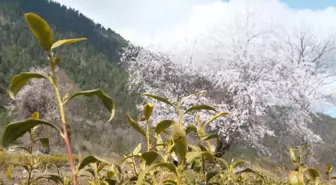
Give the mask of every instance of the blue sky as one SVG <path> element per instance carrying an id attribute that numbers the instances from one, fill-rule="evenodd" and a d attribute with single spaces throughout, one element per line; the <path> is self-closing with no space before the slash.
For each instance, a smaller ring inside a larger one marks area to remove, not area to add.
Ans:
<path id="1" fill-rule="evenodd" d="M 334 7 L 336 7 L 336 0 L 282 0 L 282 2 L 284 2 L 287 4 L 292 8 L 297 9 L 313 9 L 315 10 L 320 9 L 324 9 L 331 6 Z"/>

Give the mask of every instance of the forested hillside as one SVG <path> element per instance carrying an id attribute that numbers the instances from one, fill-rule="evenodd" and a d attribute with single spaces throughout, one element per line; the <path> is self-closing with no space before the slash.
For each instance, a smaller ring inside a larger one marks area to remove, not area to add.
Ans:
<path id="1" fill-rule="evenodd" d="M 44 0 L 0 0 L 0 43 L 0 110 L 4 111 L 4 106 L 8 106 L 10 103 L 7 92 L 10 80 L 12 76 L 23 71 L 28 71 L 32 68 L 43 68 L 47 66 L 46 55 L 43 50 L 39 47 L 38 42 L 29 29 L 24 19 L 24 13 L 29 12 L 33 12 L 42 16 L 50 25 L 54 31 L 55 39 L 62 38 L 84 37 L 88 38 L 87 42 L 78 43 L 70 47 L 65 46 L 54 51 L 56 56 L 62 56 L 62 60 L 60 64 L 61 69 L 68 75 L 64 77 L 68 82 L 81 89 L 89 89 L 100 88 L 104 90 L 112 97 L 114 97 L 117 108 L 117 115 L 111 124 L 123 122 L 124 118 L 123 112 L 131 112 L 135 110 L 133 100 L 128 95 L 126 85 L 127 75 L 125 71 L 119 64 L 120 58 L 120 53 L 123 47 L 127 46 L 128 42 L 109 28 L 105 28 L 99 24 L 97 24 L 74 9 L 70 9 L 55 2 Z M 85 100 L 82 109 L 76 109 L 72 110 L 77 116 L 77 120 L 73 121 L 82 123 L 77 129 L 85 129 L 76 133 L 88 141 L 80 142 L 89 145 L 95 142 L 89 139 L 96 138 L 96 142 L 100 143 L 101 134 L 100 130 L 104 130 L 104 125 L 100 125 L 101 129 L 97 131 L 90 131 L 88 134 L 87 130 L 93 130 L 92 125 L 86 124 L 101 120 L 102 116 L 94 106 L 97 101 L 93 101 Z M 114 130 L 107 126 L 105 131 Z M 124 124 L 118 124 L 117 127 L 122 127 Z M 108 141 L 105 146 L 111 145 Z M 6 117 L 3 112 L 2 119 Z M 73 128 L 76 129 L 76 123 Z"/>
<path id="2" fill-rule="evenodd" d="M 74 132 L 74 136 L 78 141 L 73 145 L 83 151 L 89 150 L 95 153 L 103 153 L 102 148 L 108 148 L 108 152 L 112 151 L 122 153 L 134 147 L 139 140 L 138 135 L 130 129 L 126 123 L 125 116 L 128 113 L 135 116 L 137 101 L 127 87 L 128 71 L 120 64 L 122 48 L 130 44 L 118 34 L 112 30 L 94 22 L 76 10 L 68 8 L 52 1 L 42 0 L 0 0 L 0 107 L 0 119 L 4 120 L 3 125 L 12 119 L 18 118 L 15 111 L 9 116 L 7 107 L 13 104 L 8 97 L 7 90 L 11 77 L 20 72 L 47 66 L 45 53 L 39 46 L 38 42 L 31 33 L 24 20 L 24 13 L 29 12 L 37 13 L 47 21 L 55 32 L 56 39 L 61 38 L 86 37 L 87 41 L 68 46 L 64 46 L 56 50 L 55 56 L 61 56 L 62 60 L 59 65 L 63 71 L 59 72 L 67 86 L 73 86 L 80 89 L 86 89 L 101 88 L 115 100 L 117 113 L 111 124 L 101 124 L 104 117 L 98 107 L 99 102 L 85 99 L 78 104 L 81 108 L 70 109 L 74 116 L 71 125 Z M 309 125 L 325 142 L 320 152 L 318 158 L 329 161 L 335 157 L 332 153 L 334 147 L 332 134 L 335 130 L 335 119 L 328 116 L 322 116 Z M 181 77 L 167 72 L 167 77 L 161 78 L 165 80 L 162 84 L 167 85 L 170 79 L 172 84 L 176 83 L 176 87 L 172 88 L 172 92 L 181 97 L 204 87 L 213 91 L 215 87 L 208 81 L 195 75 Z M 265 147 L 274 148 L 271 154 L 278 159 L 288 161 L 287 148 L 292 145 L 294 140 L 300 143 L 300 139 L 294 139 L 286 137 L 288 133 L 271 118 L 270 123 L 275 132 L 275 137 L 265 137 L 262 142 Z M 259 151 L 245 146 L 244 142 L 235 139 L 228 153 L 235 156 L 243 150 L 247 150 L 239 157 L 246 158 L 255 157 Z M 143 66 L 145 74 L 140 78 L 147 83 L 161 75 L 161 71 L 155 71 L 155 66 Z M 147 69 L 153 70 L 151 76 L 147 77 Z M 170 62 L 166 62 L 165 69 L 169 69 Z M 19 116 L 28 116 L 30 112 L 25 115 L 20 111 Z M 139 59 L 146 60 L 151 57 L 144 57 Z M 20 105 L 24 108 L 25 104 L 20 101 Z M 161 90 L 167 90 L 164 88 L 155 87 Z M 147 85 L 143 86 L 136 84 L 142 87 L 151 87 Z M 31 92 L 39 93 L 36 89 Z M 124 135 L 131 136 L 125 139 Z M 185 73 L 182 69 L 179 73 Z M 223 98 L 220 94 L 219 100 Z M 31 112 L 36 111 L 32 108 Z"/>

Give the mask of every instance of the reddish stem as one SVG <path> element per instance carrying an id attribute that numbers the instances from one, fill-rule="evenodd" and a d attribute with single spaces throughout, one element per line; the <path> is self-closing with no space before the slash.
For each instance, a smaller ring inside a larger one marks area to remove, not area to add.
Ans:
<path id="1" fill-rule="evenodd" d="M 69 164 L 72 172 L 72 177 L 73 183 L 74 185 L 78 185 L 77 181 L 77 177 L 73 161 L 72 154 L 70 146 L 70 143 L 68 135 L 67 128 L 65 123 L 62 124 L 63 129 L 64 139 L 66 146 L 67 153 L 68 157 Z"/>

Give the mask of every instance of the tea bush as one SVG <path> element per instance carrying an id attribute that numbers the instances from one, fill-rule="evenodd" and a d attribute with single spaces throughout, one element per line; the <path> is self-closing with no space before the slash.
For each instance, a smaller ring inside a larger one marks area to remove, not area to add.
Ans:
<path id="1" fill-rule="evenodd" d="M 174 103 L 163 97 L 147 94 L 140 95 L 164 103 L 175 110 L 178 116 L 176 120 L 162 120 L 156 124 L 151 123 L 152 113 L 155 108 L 155 104 L 151 102 L 147 103 L 143 106 L 142 116 L 137 118 L 127 115 L 127 119 L 131 127 L 142 136 L 145 142 L 140 142 L 137 147 L 122 158 L 119 163 L 113 162 L 111 158 L 103 158 L 92 155 L 84 156 L 74 156 L 70 148 L 71 142 L 69 128 L 66 117 L 66 105 L 74 98 L 81 96 L 98 97 L 110 113 L 109 122 L 114 118 L 115 108 L 113 100 L 100 89 L 73 92 L 61 90 L 62 85 L 55 74 L 57 66 L 61 59 L 53 55 L 53 50 L 60 46 L 86 40 L 85 38 L 65 39 L 54 42 L 53 33 L 46 21 L 34 13 L 26 13 L 25 18 L 29 27 L 40 43 L 42 47 L 46 52 L 50 68 L 46 73 L 23 72 L 13 77 L 9 89 L 9 95 L 14 101 L 20 91 L 25 90 L 24 86 L 29 82 L 33 82 L 37 80 L 44 80 L 43 85 L 49 88 L 48 95 L 49 99 L 55 98 L 52 108 L 58 111 L 52 111 L 56 124 L 47 121 L 40 117 L 40 113 L 29 110 L 23 110 L 31 117 L 25 120 L 12 122 L 7 125 L 2 137 L 2 145 L 6 148 L 15 148 L 23 151 L 27 154 L 10 153 L 2 149 L 0 159 L 1 168 L 5 168 L 4 175 L 11 180 L 15 178 L 13 174 L 24 184 L 30 185 L 49 183 L 67 185 L 72 184 L 111 185 L 134 184 L 138 185 L 147 184 L 184 185 L 213 185 L 217 184 L 240 185 L 248 185 L 257 184 L 272 185 L 289 184 L 293 185 L 316 184 L 330 184 L 332 179 L 336 178 L 332 174 L 333 165 L 328 164 L 325 172 L 326 176 L 324 180 L 317 169 L 308 167 L 305 162 L 306 152 L 305 147 L 290 148 L 289 153 L 294 167 L 285 179 L 274 176 L 261 169 L 253 167 L 248 161 L 240 160 L 234 160 L 228 161 L 221 158 L 219 146 L 219 138 L 217 134 L 207 132 L 209 124 L 220 117 L 229 116 L 230 112 L 219 112 L 214 108 L 208 105 L 196 105 L 182 109 L 183 103 L 190 97 L 184 97 Z M 48 138 L 35 131 L 40 127 L 54 129 L 64 140 L 67 156 L 47 155 L 36 154 L 36 150 L 48 154 L 51 146 Z M 201 121 L 199 111 L 208 111 L 212 113 L 212 117 L 205 121 Z M 183 117 L 195 115 L 194 123 L 185 124 Z M 71 174 L 61 167 L 68 161 Z M 25 170 L 25 175 L 12 173 L 19 168 Z M 25 135 L 27 136 L 26 142 L 20 144 L 16 141 Z M 187 135 L 194 135 L 195 141 L 191 142 L 187 139 Z M 40 112 L 44 114 L 51 110 L 40 109 Z M 280 172 L 288 174 L 284 171 Z"/>

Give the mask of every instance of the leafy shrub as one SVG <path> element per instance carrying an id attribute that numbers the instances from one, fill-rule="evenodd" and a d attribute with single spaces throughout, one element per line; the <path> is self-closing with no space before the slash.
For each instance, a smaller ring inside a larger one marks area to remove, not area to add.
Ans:
<path id="1" fill-rule="evenodd" d="M 81 183 L 94 185 L 137 184 L 193 185 L 200 184 L 211 185 L 220 184 L 237 185 L 266 184 L 288 184 L 292 185 L 319 184 L 322 180 L 318 170 L 308 167 L 305 161 L 306 153 L 303 147 L 291 148 L 289 153 L 295 169 L 289 173 L 287 183 L 277 178 L 272 178 L 260 169 L 255 169 L 248 161 L 240 160 L 233 160 L 229 162 L 220 157 L 220 139 L 217 133 L 208 133 L 207 130 L 211 123 L 220 118 L 230 116 L 230 112 L 218 112 L 215 108 L 205 104 L 187 105 L 182 108 L 188 98 L 194 98 L 194 96 L 181 97 L 173 104 L 171 100 L 156 95 L 146 94 L 140 95 L 159 102 L 174 110 L 177 116 L 171 119 L 165 118 L 154 122 L 153 115 L 156 104 L 150 102 L 143 105 L 142 116 L 135 118 L 127 115 L 127 119 L 130 125 L 138 134 L 142 136 L 145 142 L 140 142 L 132 151 L 125 155 L 119 164 L 114 163 L 108 158 L 103 158 L 92 155 L 84 156 L 73 156 L 71 151 L 68 125 L 66 119 L 67 115 L 65 107 L 69 101 L 78 96 L 95 96 L 99 98 L 110 113 L 109 122 L 113 118 L 115 113 L 113 100 L 100 89 L 62 93 L 56 71 L 60 59 L 52 55 L 52 50 L 64 44 L 68 44 L 85 40 L 85 38 L 60 40 L 54 43 L 52 31 L 46 22 L 36 14 L 26 13 L 25 17 L 32 31 L 47 54 L 50 67 L 49 72 L 37 72 L 21 73 L 13 77 L 9 89 L 9 94 L 12 99 L 21 98 L 23 117 L 27 120 L 11 122 L 4 131 L 2 142 L 4 147 L 9 148 L 26 133 L 29 139 L 25 144 L 13 146 L 24 151 L 27 155 L 1 153 L 0 164 L 6 167 L 5 175 L 12 180 L 12 171 L 17 167 L 21 167 L 27 172 L 27 176 L 23 183 L 30 185 L 35 184 L 44 184 L 51 181 L 56 184 L 69 185 L 72 181 L 74 185 Z M 43 125 L 53 128 L 61 137 L 64 141 L 72 178 L 58 171 L 65 160 L 63 156 L 46 156 L 33 154 L 35 145 L 42 147 L 46 152 L 50 147 L 49 139 L 42 136 L 36 130 Z M 333 166 L 327 165 L 326 172 L 327 180 L 335 178 L 332 174 Z M 57 167 L 57 174 L 47 174 L 50 163 Z M 24 88 L 27 83 L 38 83 L 40 88 L 36 89 L 29 85 Z M 209 116 L 202 120 L 200 112 L 207 111 Z M 60 124 L 55 124 L 44 120 L 46 117 Z M 187 138 L 190 134 L 195 138 L 191 143 Z M 24 94 L 29 99 L 25 100 L 20 97 L 20 93 Z M 29 97 L 35 93 L 41 93 L 37 98 Z M 48 95 L 43 95 L 39 90 L 45 89 Z M 93 149 L 93 147 L 83 141 L 84 146 Z M 50 83 L 42 83 L 33 80 L 44 80 Z M 32 109 L 25 105 L 34 105 Z M 124 136 L 132 132 L 125 131 Z M 50 84 L 52 88 L 48 89 L 47 84 Z M 117 139 L 123 139 L 120 134 Z M 43 118 L 37 111 L 41 111 Z M 190 119 L 183 119 L 186 115 Z M 42 172 L 38 172 L 42 169 L 46 169 Z M 52 92 L 56 96 L 51 96 Z"/>

